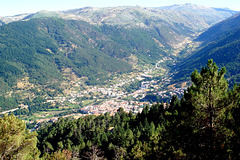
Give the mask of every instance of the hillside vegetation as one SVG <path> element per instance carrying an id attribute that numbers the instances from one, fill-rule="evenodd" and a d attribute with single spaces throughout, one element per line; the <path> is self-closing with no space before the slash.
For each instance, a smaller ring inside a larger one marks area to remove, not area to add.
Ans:
<path id="1" fill-rule="evenodd" d="M 239 83 L 240 72 L 239 68 L 240 64 L 239 61 L 240 61 L 239 57 L 240 53 L 240 25 L 239 23 L 240 15 L 238 14 L 234 16 L 213 26 L 199 36 L 196 40 L 202 42 L 202 44 L 199 49 L 198 49 L 186 58 L 182 60 L 178 65 L 179 72 L 175 75 L 175 79 L 178 80 L 184 77 L 188 77 L 190 74 L 192 69 L 197 68 L 199 69 L 206 63 L 207 59 L 214 59 L 221 67 L 225 66 L 229 72 L 226 75 L 230 82 L 231 86 L 235 83 Z"/>
<path id="2" fill-rule="evenodd" d="M 187 12 L 138 7 L 93 8 L 88 7 L 79 9 L 57 12 L 42 11 L 34 14 L 22 14 L 11 17 L 1 17 L 0 36 L 0 62 L 1 67 L 0 76 L 1 92 L 11 89 L 22 78 L 29 77 L 30 83 L 41 84 L 46 84 L 63 79 L 62 71 L 67 68 L 71 69 L 72 73 L 80 77 L 88 77 L 88 84 L 93 84 L 102 83 L 109 73 L 114 73 L 129 72 L 136 63 L 132 63 L 133 56 L 138 65 L 143 64 L 153 63 L 165 56 L 172 56 L 172 49 L 180 49 L 196 34 L 218 21 L 230 16 L 235 13 L 228 11 L 215 11 L 213 15 L 219 15 L 214 17 L 210 21 L 202 14 L 197 14 L 191 10 Z M 209 10 L 210 16 L 213 12 Z"/>
<path id="3" fill-rule="evenodd" d="M 38 131 L 38 139 L 37 150 L 35 137 L 27 137 L 31 135 L 27 131 L 23 140 L 28 139 L 31 141 L 32 148 L 28 148 L 12 152 L 12 148 L 0 140 L 1 149 L 0 150 L 0 157 L 5 158 L 4 149 L 11 151 L 10 157 L 20 156 L 23 151 L 30 156 L 37 158 L 39 149 L 42 159 L 74 159 L 78 158 L 85 159 L 174 159 L 239 159 L 239 126 L 240 128 L 239 118 L 240 86 L 236 86 L 232 89 L 228 90 L 228 83 L 224 77 L 226 70 L 224 67 L 220 71 L 213 60 L 209 60 L 206 67 L 202 68 L 199 73 L 196 69 L 191 76 L 192 84 L 184 94 L 183 98 L 179 99 L 175 96 L 173 96 L 170 104 L 155 104 L 150 107 L 146 105 L 142 112 L 134 116 L 131 112 L 126 114 L 121 107 L 113 117 L 108 113 L 98 116 L 87 116 L 77 119 L 61 118 L 52 124 L 44 125 Z M 18 124 L 22 125 L 21 130 L 24 129 L 24 122 L 17 120 L 14 116 L 10 115 L 0 119 L 0 123 L 4 124 L 9 128 Z M 5 129 L 0 131 L 0 137 L 4 139 L 9 135 L 10 138 L 15 138 L 14 131 Z M 26 146 L 24 140 L 21 146 Z M 9 118 L 11 121 L 11 126 L 8 122 Z M 12 144 L 16 145 L 13 140 Z"/>
<path id="4" fill-rule="evenodd" d="M 15 22 L 5 25 L 0 28 L 1 36 L 0 40 L 1 64 L 1 73 L 0 73 L 2 81 L 8 86 L 12 86 L 16 84 L 16 80 L 24 76 L 29 76 L 31 81 L 42 84 L 44 84 L 53 80 L 60 80 L 62 77 L 60 71 L 64 68 L 70 68 L 79 76 L 88 76 L 93 78 L 97 75 L 105 74 L 108 72 L 123 72 L 131 70 L 131 65 L 124 61 L 123 60 L 131 55 L 130 50 L 118 42 L 114 41 L 110 37 L 113 33 L 109 31 L 110 36 L 101 34 L 99 30 L 103 29 L 107 27 L 97 28 L 81 21 L 65 21 L 61 19 L 43 18 L 41 19 L 35 19 L 25 22 Z"/>
<path id="5" fill-rule="evenodd" d="M 120 108 L 116 114 L 112 117 L 107 113 L 97 117 L 93 116 L 89 116 L 75 120 L 61 119 L 57 122 L 43 128 L 39 132 L 39 149 L 44 153 L 48 152 L 52 153 L 66 149 L 70 150 L 72 155 L 86 159 L 90 158 L 94 154 L 99 157 L 127 159 L 223 159 L 239 159 L 239 127 L 239 102 L 240 96 L 239 91 L 240 87 L 236 86 L 232 89 L 228 91 L 228 83 L 224 77 L 226 71 L 225 67 L 219 70 L 213 60 L 209 60 L 206 67 L 202 68 L 200 72 L 196 70 L 192 73 L 191 78 L 193 84 L 187 89 L 182 99 L 173 96 L 170 104 L 156 104 L 150 107 L 146 106 L 141 113 L 134 115 L 131 113 L 126 113 Z"/>

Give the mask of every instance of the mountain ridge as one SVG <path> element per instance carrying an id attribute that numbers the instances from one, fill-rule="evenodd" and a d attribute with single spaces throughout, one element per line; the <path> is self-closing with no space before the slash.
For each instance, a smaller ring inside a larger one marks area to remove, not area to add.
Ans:
<path id="1" fill-rule="evenodd" d="M 94 7 L 86 7 L 61 11 L 49 11 L 43 10 L 35 13 L 19 14 L 14 16 L 0 17 L 0 21 L 1 20 L 6 23 L 9 23 L 13 21 L 17 21 L 23 19 L 25 20 L 27 17 L 32 16 L 43 13 L 43 12 L 54 13 L 55 16 L 59 16 L 63 18 L 75 18 L 68 15 L 63 15 L 67 13 L 73 14 L 71 13 L 75 12 L 75 16 L 80 13 L 87 13 L 96 11 L 101 12 L 105 11 L 108 12 L 106 13 L 111 12 L 107 10 L 112 10 L 115 12 L 120 9 L 124 10 L 139 9 L 143 9 L 147 10 L 151 12 L 155 12 L 157 11 L 154 9 L 161 10 L 167 11 L 165 10 L 177 11 L 192 12 L 196 13 L 201 11 L 202 10 L 206 10 L 206 12 L 210 10 L 211 10 L 211 13 L 214 10 L 221 10 L 221 12 L 226 14 L 229 13 L 234 14 L 238 12 L 231 10 L 222 8 L 217 9 L 209 7 L 205 7 L 197 5 L 186 3 L 188 4 L 176 4 L 171 6 L 155 7 L 149 7 L 133 6 L 129 6 L 109 7 L 100 7 L 102 8 Z M 86 18 L 90 18 L 86 16 L 85 21 L 86 20 L 88 20 Z M 76 11 L 80 11 L 77 13 L 76 15 Z M 80 20 L 83 20 L 84 18 L 83 19 Z"/>
<path id="2" fill-rule="evenodd" d="M 171 8 L 171 7 L 163 9 L 149 8 L 137 6 L 110 7 L 100 8 L 87 7 L 76 9 L 72 9 L 64 11 L 40 11 L 35 13 L 29 14 L 22 14 L 11 17 L 5 17 L 0 18 L 2 25 L 9 23 L 13 21 L 25 21 L 36 18 L 50 17 L 66 19 L 67 20 L 82 20 L 94 25 L 110 25 L 118 27 L 130 28 L 134 28 L 153 29 L 163 36 L 163 40 L 172 47 L 176 46 L 183 41 L 185 41 L 185 37 L 193 37 L 197 33 L 202 31 L 208 28 L 219 21 L 223 20 L 228 17 L 236 13 L 232 11 L 215 11 L 215 9 L 208 7 L 206 11 L 202 12 L 201 10 L 202 6 L 199 6 L 191 4 L 184 4 L 182 5 L 175 5 L 174 4 L 175 8 Z M 170 41 L 168 37 L 174 37 Z M 192 8 L 197 8 L 196 11 Z M 176 7 L 180 8 L 182 9 L 176 9 Z M 189 9 L 186 9 L 186 5 Z M 211 11 L 214 10 L 215 12 Z M 180 34 L 185 33 L 182 35 Z"/>
<path id="3" fill-rule="evenodd" d="M 180 51 L 184 46 L 187 39 L 192 39 L 200 32 L 206 29 L 219 20 L 217 17 L 214 22 L 199 14 L 180 11 L 169 11 L 137 6 L 138 7 L 126 7 L 94 8 L 90 7 L 58 12 L 42 11 L 31 14 L 23 14 L 10 17 L 1 18 L 0 53 L 5 56 L 0 57 L 2 62 L 2 67 L 6 69 L 1 72 L 1 82 L 11 85 L 24 74 L 30 75 L 30 80 L 37 82 L 40 78 L 43 83 L 47 83 L 54 76 L 58 77 L 62 68 L 69 67 L 79 76 L 87 76 L 90 80 L 97 75 L 131 70 L 132 65 L 128 61 L 133 54 L 138 59 L 138 63 L 153 63 L 165 56 L 177 56 L 171 51 L 178 47 Z M 42 64 L 46 61 L 47 67 Z M 13 69 L 8 71 L 7 66 Z M 233 13 L 226 12 L 229 16 Z M 113 64 L 107 63 L 112 61 Z M 221 17 L 224 19 L 226 15 Z M 40 58 L 42 60 L 36 61 Z"/>

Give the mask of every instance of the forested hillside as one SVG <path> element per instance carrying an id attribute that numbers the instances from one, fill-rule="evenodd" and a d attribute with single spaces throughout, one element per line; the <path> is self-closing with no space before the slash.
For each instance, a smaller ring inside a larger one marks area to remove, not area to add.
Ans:
<path id="1" fill-rule="evenodd" d="M 189 4 L 159 8 L 125 7 L 93 8 L 89 7 L 57 12 L 42 11 L 31 14 L 24 14 L 11 17 L 0 17 L 0 112 L 0 159 L 133 159 L 182 159 L 186 160 L 199 159 L 240 159 L 240 123 L 239 119 L 240 113 L 240 50 L 240 14 L 227 9 L 208 8 Z M 159 96 L 172 99 L 165 103 L 153 103 L 152 99 L 159 100 Z M 109 110 L 122 105 L 131 112 L 126 113 L 123 108 L 112 111 L 110 116 Z M 13 114 L 28 120 L 31 132 L 27 129 L 25 122 L 17 118 Z M 147 106 L 138 106 L 141 100 L 150 100 Z M 220 65 L 220 70 L 214 62 Z M 175 96 L 176 92 L 181 98 Z M 67 116 L 72 118 L 61 118 Z"/>
<path id="2" fill-rule="evenodd" d="M 88 159 L 93 155 L 100 157 L 123 159 L 239 159 L 239 153 L 238 149 L 239 145 L 239 103 L 240 97 L 239 92 L 240 86 L 235 86 L 232 90 L 228 91 L 228 83 L 224 77 L 226 70 L 224 67 L 220 71 L 214 62 L 210 59 L 205 67 L 199 72 L 196 69 L 192 74 L 191 79 L 193 84 L 185 93 L 181 100 L 173 96 L 170 104 L 156 104 L 150 107 L 146 106 L 141 113 L 134 115 L 131 113 L 126 113 L 121 109 L 112 117 L 107 113 L 98 117 L 90 116 L 76 120 L 62 119 L 55 123 L 44 128 L 38 132 L 39 143 L 38 146 L 42 153 L 60 151 L 66 149 L 70 150 L 73 156 L 80 157 Z"/>
<path id="3" fill-rule="evenodd" d="M 165 52 L 161 51 L 147 31 L 139 29 L 132 30 L 128 30 L 105 25 L 106 26 L 97 27 L 82 21 L 68 21 L 60 19 L 46 18 L 42 18 L 38 19 L 34 19 L 26 22 L 14 22 L 7 25 L 1 26 L 0 32 L 1 32 L 1 67 L 1 76 L 2 82 L 9 86 L 15 85 L 16 80 L 24 76 L 29 76 L 31 81 L 43 84 L 52 80 L 60 79 L 62 78 L 60 73 L 62 68 L 71 68 L 77 76 L 86 76 L 95 80 L 97 74 L 99 79 L 103 74 L 105 75 L 109 72 L 123 72 L 131 70 L 131 65 L 127 63 L 128 59 L 132 54 L 138 56 L 139 56 L 140 61 L 150 62 L 161 57 Z"/>
<path id="4" fill-rule="evenodd" d="M 175 76 L 175 80 L 180 80 L 185 77 L 188 77 L 193 69 L 196 68 L 200 69 L 204 65 L 208 59 L 214 59 L 221 67 L 225 66 L 228 71 L 227 77 L 232 87 L 233 83 L 240 83 L 239 79 L 240 75 L 239 76 L 240 69 L 239 71 L 240 61 L 239 57 L 240 55 L 240 26 L 239 21 L 240 15 L 238 14 L 224 21 L 217 24 L 210 28 L 199 36 L 196 41 L 203 43 L 202 46 L 186 58 L 180 61 L 178 65 L 178 72 Z"/>
<path id="5" fill-rule="evenodd" d="M 238 13 L 233 16 L 217 24 L 212 27 L 211 27 L 205 32 L 200 35 L 197 39 L 199 41 L 203 41 L 205 43 L 211 42 L 225 37 L 230 34 L 234 31 L 239 29 L 240 25 L 240 21 L 239 23 L 240 18 L 240 14 Z"/>
<path id="6" fill-rule="evenodd" d="M 213 14 L 211 10 L 207 11 L 212 17 L 211 21 L 202 14 L 198 14 L 189 9 L 196 6 L 190 6 L 186 12 L 180 11 L 171 11 L 158 9 L 138 7 L 91 8 L 91 7 L 58 12 L 41 11 L 33 14 L 22 14 L 11 17 L 1 17 L 0 36 L 0 62 L 1 67 L 0 76 L 1 92 L 8 90 L 17 84 L 15 83 L 23 78 L 30 77 L 29 82 L 37 84 L 46 84 L 63 79 L 62 72 L 64 69 L 69 68 L 79 77 L 88 77 L 88 84 L 94 84 L 101 83 L 107 78 L 108 73 L 115 73 L 128 72 L 132 70 L 133 65 L 154 63 L 158 60 L 165 56 L 170 56 L 174 53 L 173 49 L 181 50 L 184 45 L 189 42 L 194 35 L 207 28 L 211 25 L 234 14 L 234 12 L 226 11 L 215 11 Z"/>
<path id="7" fill-rule="evenodd" d="M 226 70 L 224 67 L 220 71 L 213 60 L 209 60 L 206 67 L 202 68 L 199 73 L 196 69 L 192 74 L 191 79 L 193 83 L 184 94 L 183 98 L 179 99 L 175 96 L 173 96 L 170 104 L 155 104 L 150 107 L 146 105 L 142 112 L 134 116 L 131 112 L 126 114 L 121 107 L 114 116 L 110 116 L 108 112 L 99 116 L 87 116 L 77 119 L 61 118 L 56 122 L 43 126 L 38 132 L 38 139 L 37 150 L 34 137 L 30 138 L 26 137 L 23 139 L 30 139 L 33 141 L 32 148 L 33 152 L 29 152 L 30 148 L 13 152 L 12 157 L 19 156 L 24 151 L 30 156 L 37 156 L 38 150 L 41 151 L 40 157 L 44 159 L 72 159 L 76 158 L 87 159 L 92 159 L 96 158 L 101 159 L 187 159 L 239 159 L 239 126 L 240 128 L 239 117 L 240 87 L 236 86 L 232 89 L 228 91 L 228 83 L 224 77 Z M 11 119 L 12 124 L 21 123 L 12 116 L 0 118 L 0 123 L 8 125 L 8 119 Z M 1 130 L 0 137 L 5 139 L 7 135 L 5 132 L 12 133 L 14 138 L 14 132 L 6 130 Z M 1 146 L 12 151 L 7 144 L 0 141 Z M 1 158 L 5 158 L 4 150 L 0 149 L 0 153 Z"/>

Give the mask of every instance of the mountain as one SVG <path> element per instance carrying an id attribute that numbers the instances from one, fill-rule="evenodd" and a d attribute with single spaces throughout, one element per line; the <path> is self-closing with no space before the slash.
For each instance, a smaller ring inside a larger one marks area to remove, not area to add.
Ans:
<path id="1" fill-rule="evenodd" d="M 240 14 L 237 14 L 232 17 L 217 24 L 210 28 L 205 32 L 200 35 L 195 41 L 202 42 L 201 47 L 191 55 L 183 60 L 181 62 L 178 66 L 179 72 L 175 75 L 175 79 L 179 79 L 180 77 L 189 76 L 193 69 L 195 68 L 199 69 L 206 63 L 208 59 L 212 59 L 218 64 L 222 67 L 226 66 L 227 72 L 227 77 L 230 81 L 230 85 L 234 83 L 239 83 L 240 81 L 240 24 L 239 22 L 240 18 Z"/>
<path id="2" fill-rule="evenodd" d="M 158 7 L 157 8 L 157 9 L 170 10 L 178 11 L 193 12 L 199 14 L 204 14 L 212 12 L 215 12 L 211 14 L 213 14 L 218 15 L 216 14 L 223 15 L 227 15 L 227 13 L 231 14 L 235 14 L 239 11 L 235 11 L 228 8 L 215 8 L 209 7 L 198 5 L 193 4 L 189 3 L 184 3 L 186 4 L 176 4 L 168 6 Z"/>
<path id="3" fill-rule="evenodd" d="M 189 13 L 197 15 L 203 19 L 207 24 L 211 26 L 212 25 L 224 19 L 228 18 L 233 15 L 237 13 L 237 11 L 230 10 L 230 9 L 205 7 L 203 6 L 193 4 L 189 3 L 185 3 L 187 4 L 177 4 L 169 6 L 162 7 L 156 8 L 159 9 L 170 11 L 177 11 Z M 201 21 L 201 19 L 198 20 Z"/>
<path id="4" fill-rule="evenodd" d="M 16 21 L 22 20 L 26 17 L 30 15 L 29 13 L 24 13 L 26 14 L 21 14 L 12 16 L 2 17 L 0 15 L 0 22 L 3 21 L 1 22 L 5 24 L 10 23 Z"/>
<path id="5" fill-rule="evenodd" d="M 116 42 L 113 41 L 110 36 L 104 35 L 98 31 L 100 29 L 81 21 L 66 21 L 61 19 L 43 18 L 34 19 L 24 22 L 18 22 L 10 23 L 7 25 L 1 26 L 0 33 L 1 34 L 0 41 L 0 51 L 1 55 L 0 60 L 1 70 L 0 74 L 2 81 L 11 86 L 15 84 L 16 80 L 24 76 L 30 77 L 30 80 L 37 83 L 44 84 L 55 79 L 61 79 L 61 69 L 67 68 L 71 68 L 76 75 L 81 76 L 93 77 L 99 75 L 106 74 L 106 72 L 122 72 L 131 70 L 131 65 L 124 61 L 124 58 L 129 57 L 130 53 L 129 49 Z"/>
<path id="6" fill-rule="evenodd" d="M 197 39 L 197 41 L 201 41 L 205 43 L 206 43 L 218 40 L 220 38 L 227 35 L 235 30 L 238 30 L 240 26 L 240 13 L 238 13 L 231 17 L 226 20 L 222 21 L 222 22 L 217 24 L 213 27 L 209 28 L 206 32 L 202 33 Z"/>
<path id="7" fill-rule="evenodd" d="M 131 71 L 133 64 L 153 63 L 165 56 L 175 56 L 172 51 L 174 49 L 180 49 L 197 34 L 207 28 L 214 23 L 234 13 L 225 10 L 226 15 L 222 15 L 223 11 L 219 11 L 219 16 L 215 20 L 208 21 L 205 16 L 191 12 L 175 11 L 138 7 L 91 8 L 91 7 L 57 12 L 42 11 L 32 14 L 23 14 L 10 17 L 1 17 L 0 36 L 0 58 L 1 64 L 0 78 L 1 90 L 4 90 L 15 85 L 17 81 L 25 77 L 30 77 L 29 81 L 38 84 L 46 84 L 58 80 L 63 79 L 63 71 L 68 68 L 76 75 L 80 77 L 88 77 L 88 84 L 94 84 L 99 83 L 100 79 L 107 78 L 108 73 L 118 73 Z"/>
<path id="8" fill-rule="evenodd" d="M 191 36 L 196 33 L 210 27 L 213 24 L 217 22 L 225 19 L 231 16 L 236 13 L 234 11 L 224 10 L 219 11 L 215 9 L 211 8 L 207 8 L 203 13 L 202 9 L 203 7 L 195 5 L 188 5 L 189 10 L 169 9 L 168 10 L 149 8 L 145 8 L 137 6 L 135 7 L 119 7 L 97 8 L 88 7 L 77 9 L 56 12 L 42 11 L 36 13 L 30 14 L 14 16 L 13 18 L 7 17 L 8 21 L 6 20 L 3 22 L 7 23 L 14 20 L 20 20 L 20 16 L 24 20 L 43 17 L 54 17 L 61 18 L 67 20 L 80 20 L 85 21 L 91 24 L 98 25 L 108 25 L 121 27 L 128 28 L 135 28 L 154 29 L 161 34 L 163 41 L 167 44 L 173 47 L 183 41 L 187 36 Z M 184 33 L 186 35 L 181 35 Z"/>

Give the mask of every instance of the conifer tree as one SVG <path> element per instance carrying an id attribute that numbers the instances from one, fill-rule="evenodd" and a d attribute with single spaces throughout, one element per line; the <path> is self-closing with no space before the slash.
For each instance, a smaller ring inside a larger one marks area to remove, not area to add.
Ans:
<path id="1" fill-rule="evenodd" d="M 194 107 L 193 114 L 194 112 L 194 117 L 193 121 L 192 126 L 194 126 L 194 137 L 193 137 L 196 149 L 194 154 L 198 154 L 199 158 L 215 159 L 214 158 L 215 155 L 219 155 L 221 149 L 222 141 L 224 138 L 222 134 L 222 129 L 224 125 L 222 122 L 226 108 L 224 102 L 226 98 L 228 87 L 228 83 L 224 77 L 227 69 L 223 68 L 219 71 L 217 66 L 212 60 L 208 60 L 207 67 L 202 68 L 200 73 L 196 70 L 192 73 L 191 78 L 192 82 L 193 82 L 192 86 L 188 89 L 188 93 L 184 96 L 189 98 L 186 100 Z M 202 151 L 198 153 L 197 150 Z"/>
<path id="2" fill-rule="evenodd" d="M 4 160 L 11 159 L 18 159 L 22 160 L 29 159 L 38 159 L 39 155 L 38 148 L 37 150 L 36 144 L 37 146 L 37 141 L 36 132 L 31 132 L 31 134 L 29 130 L 26 130 L 26 126 L 25 122 L 17 118 L 13 115 L 11 114 L 10 116 L 6 115 L 5 114 L 3 118 L 0 118 L 0 158 Z"/>
<path id="3" fill-rule="evenodd" d="M 216 64 L 212 62 L 214 61 L 213 60 L 209 60 L 207 64 L 207 67 L 202 68 L 201 72 L 199 74 L 197 70 L 196 70 L 192 73 L 191 78 L 193 85 L 190 87 L 189 92 L 191 95 L 191 100 L 192 104 L 196 107 L 196 115 L 200 123 L 201 127 L 208 127 L 212 128 L 216 125 L 217 119 L 221 115 L 221 111 L 224 107 L 223 103 L 224 101 L 225 95 L 226 97 L 228 87 L 228 83 L 224 77 L 225 72 L 226 74 L 226 70 L 227 69 L 223 68 L 218 72 L 218 68 Z"/>

